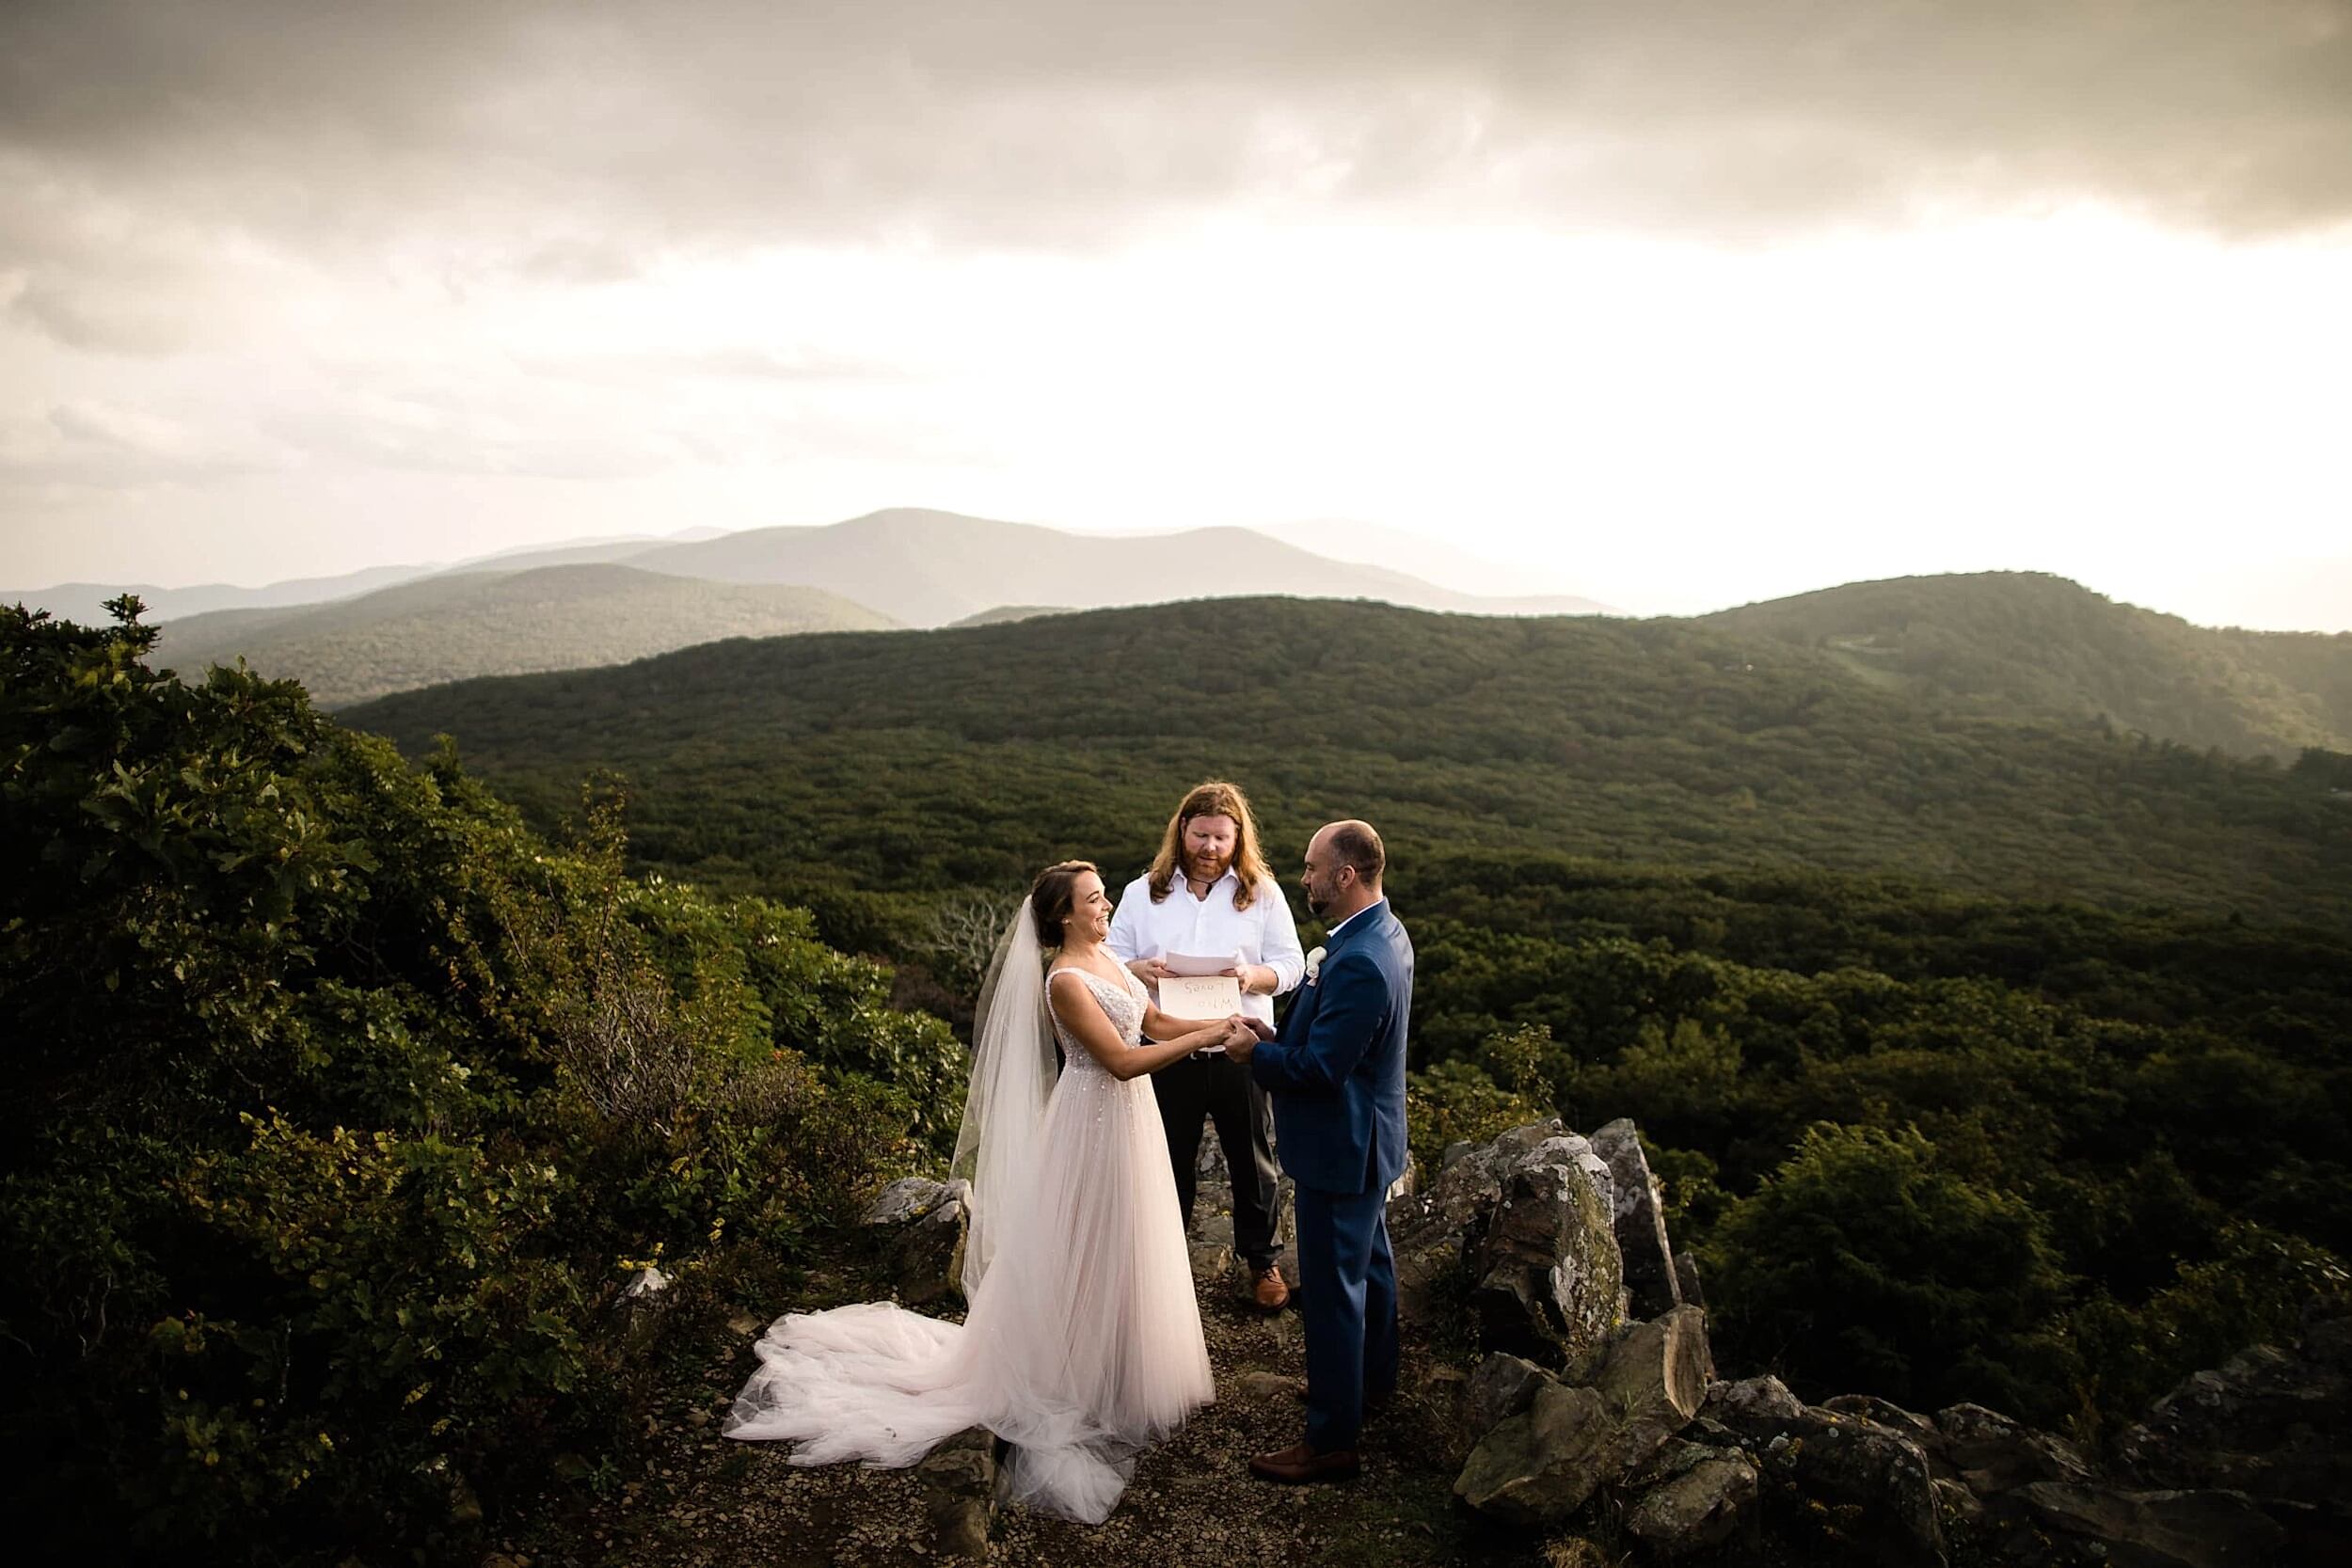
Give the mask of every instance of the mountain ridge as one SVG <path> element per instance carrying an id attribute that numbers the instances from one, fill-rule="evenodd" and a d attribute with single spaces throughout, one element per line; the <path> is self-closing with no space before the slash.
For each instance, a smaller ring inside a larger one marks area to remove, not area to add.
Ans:
<path id="1" fill-rule="evenodd" d="M 2291 633 L 2197 626 L 2181 617 L 2126 604 L 2053 574 L 2012 572 L 1900 578 L 1851 583 L 1695 617 L 1699 623 L 1813 646 L 1866 682 L 1997 711 L 2106 721 L 2127 730 L 2190 744 L 2291 757 L 2305 746 L 2352 752 L 2352 633 Z"/>
<path id="2" fill-rule="evenodd" d="M 333 708 L 398 691 L 465 678 L 618 664 L 721 638 L 890 627 L 889 618 L 821 591 L 792 586 L 706 583 L 610 562 L 431 576 L 322 606 L 220 610 L 167 623 L 160 628 L 158 657 L 183 670 L 243 657 L 261 673 L 302 679 L 320 706 Z"/>
<path id="3" fill-rule="evenodd" d="M 1659 865 L 1895 873 L 2003 897 L 2160 903 L 2352 924 L 2352 813 L 2316 772 L 2125 737 L 2087 720 L 1994 714 L 1861 682 L 1824 652 L 1761 633 L 1675 621 L 1451 616 L 1364 603 L 1269 599 L 1183 602 L 948 630 L 709 643 L 621 669 L 457 684 L 374 701 L 345 717 L 415 751 L 445 732 L 505 790 L 554 814 L 566 810 L 582 771 L 613 767 L 631 776 L 647 859 L 680 873 L 809 897 L 812 883 L 878 891 L 1016 879 L 1068 853 L 1125 866 L 1176 792 L 1203 775 L 1244 778 L 1282 842 L 1331 816 L 1365 815 L 1406 854 L 1504 845 Z M 985 854 L 956 825 L 985 820 Z"/>

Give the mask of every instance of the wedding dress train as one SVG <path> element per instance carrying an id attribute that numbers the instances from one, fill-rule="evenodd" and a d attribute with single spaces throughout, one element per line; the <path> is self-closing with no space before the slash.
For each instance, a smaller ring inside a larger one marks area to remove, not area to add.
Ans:
<path id="1" fill-rule="evenodd" d="M 1115 1080 L 1055 1021 L 1067 1062 L 1046 1102 L 1035 1153 L 1013 1188 L 986 1195 L 993 1251 L 959 1326 L 879 1302 L 780 1318 L 755 1346 L 760 1362 L 723 1430 L 733 1438 L 793 1441 L 792 1464 L 809 1465 L 853 1460 L 889 1468 L 913 1464 L 946 1436 L 978 1424 L 1012 1445 L 1003 1495 L 1044 1512 L 1094 1524 L 1107 1516 L 1131 1479 L 1135 1456 L 1215 1398 L 1186 1246 L 1151 1079 Z M 1078 969 L 1128 1046 L 1138 1044 L 1146 993 L 1131 975 L 1122 986 Z"/>

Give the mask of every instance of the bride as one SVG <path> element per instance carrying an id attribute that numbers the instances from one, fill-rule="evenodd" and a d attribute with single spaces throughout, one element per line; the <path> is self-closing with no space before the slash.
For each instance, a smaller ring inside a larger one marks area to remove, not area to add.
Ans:
<path id="1" fill-rule="evenodd" d="M 1068 861 L 1041 872 L 1002 942 L 980 998 L 971 1085 L 952 1170 L 974 1186 L 962 1278 L 969 1311 L 960 1326 L 877 1302 L 779 1318 L 755 1346 L 760 1362 L 723 1429 L 728 1437 L 794 1441 L 791 1463 L 907 1466 L 955 1432 L 983 1425 L 1012 1446 L 1003 1493 L 1041 1511 L 1094 1524 L 1105 1519 L 1128 1483 L 1136 1455 L 1215 1398 L 1184 1232 L 1149 1073 L 1212 1044 L 1232 1043 L 1246 1023 L 1198 1024 L 1158 1013 L 1138 981 L 1103 948 L 1112 907 L 1093 864 Z M 1054 1040 L 1059 1038 L 1067 1065 L 1056 1081 Z"/>

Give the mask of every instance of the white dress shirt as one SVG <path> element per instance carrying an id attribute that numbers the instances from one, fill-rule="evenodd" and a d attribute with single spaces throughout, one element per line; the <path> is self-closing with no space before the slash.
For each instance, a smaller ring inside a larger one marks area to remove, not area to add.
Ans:
<path id="1" fill-rule="evenodd" d="M 1232 897 L 1240 883 L 1231 868 L 1210 889 L 1206 897 L 1194 897 L 1189 881 L 1179 871 L 1165 899 L 1153 904 L 1148 877 L 1138 877 L 1123 890 L 1104 945 L 1122 964 L 1142 958 L 1164 958 L 1170 955 L 1232 956 L 1240 962 L 1272 968 L 1277 996 L 1295 989 L 1304 976 L 1305 961 L 1293 916 L 1278 883 L 1270 878 L 1262 880 L 1248 909 L 1235 911 Z M 1272 1024 L 1273 995 L 1249 992 L 1240 998 L 1243 1013 Z"/>

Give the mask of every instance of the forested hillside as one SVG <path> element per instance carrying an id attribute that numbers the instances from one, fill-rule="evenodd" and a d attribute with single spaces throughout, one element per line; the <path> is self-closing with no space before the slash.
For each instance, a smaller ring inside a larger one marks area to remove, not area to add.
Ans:
<path id="1" fill-rule="evenodd" d="M 2088 719 L 2021 718 L 1855 677 L 1837 655 L 1764 633 L 1679 623 L 1456 619 L 1372 606 L 1256 601 L 1060 616 L 918 637 L 830 637 L 701 648 L 625 671 L 453 687 L 377 703 L 351 717 L 421 750 L 436 732 L 552 822 L 586 768 L 618 767 L 638 789 L 639 853 L 666 871 L 809 903 L 831 938 L 900 961 L 900 992 L 952 1008 L 973 976 L 937 915 L 1015 892 L 1035 865 L 1075 853 L 1133 875 L 1184 785 L 1220 773 L 1251 789 L 1284 869 L 1318 821 L 1361 812 L 1390 837 L 1393 896 L 1418 941 L 1412 1135 L 1419 1154 L 1539 1115 L 1640 1121 L 1706 1273 L 1721 1345 L 1740 1368 L 1774 1366 L 1809 1389 L 1866 1385 L 1914 1404 L 1977 1398 L 2091 1434 L 2174 1378 L 2287 1323 L 2313 1293 L 2343 1290 L 2352 1224 L 2352 758 L 2314 749 L 2289 765 L 2156 742 Z"/>
<path id="2" fill-rule="evenodd" d="M 2330 795 L 2324 770 L 2144 741 L 2090 722 L 1996 717 L 1858 681 L 1829 654 L 1764 635 L 1676 622 L 1450 617 L 1370 605 L 1263 600 L 1178 604 L 910 636 L 822 637 L 700 647 L 629 669 L 450 686 L 361 707 L 352 721 L 418 751 L 438 732 L 524 801 L 560 807 L 586 767 L 619 767 L 640 785 L 639 847 L 651 863 L 718 883 L 820 898 L 825 889 L 924 890 L 1009 881 L 1063 851 L 1136 864 L 1176 793 L 1200 775 L 1245 778 L 1286 847 L 1332 815 L 1368 815 L 1413 855 L 1441 848 L 1540 849 L 1648 864 L 1894 871 L 1931 884 L 2026 897 L 2180 904 L 2260 917 L 2352 921 L 2352 800 Z"/>
<path id="3" fill-rule="evenodd" d="M 173 622 L 161 628 L 157 657 L 193 676 L 243 657 L 261 674 L 301 681 L 314 702 L 332 708 L 391 692 L 462 678 L 614 664 L 729 636 L 770 636 L 815 630 L 872 629 L 891 626 L 887 618 L 820 590 L 788 586 L 701 582 L 607 562 L 442 575 L 319 606 L 223 610 Z"/>
<path id="4" fill-rule="evenodd" d="M 1736 633 L 1762 633 L 1821 651 L 1863 679 L 1930 700 L 1992 714 L 2106 720 L 2120 727 L 2195 746 L 2293 757 L 2305 746 L 2352 752 L 2352 635 L 2216 629 L 2106 598 L 2065 579 L 2042 574 L 1994 573 L 1857 582 L 1700 618 Z"/>
<path id="5" fill-rule="evenodd" d="M 727 641 L 614 670 L 476 681 L 375 703 L 349 717 L 416 754 L 320 717 L 295 686 L 218 670 L 192 687 L 158 674 L 145 628 L 79 629 L 0 610 L 0 827 L 22 877 L 0 895 L 0 976 L 17 1045 L 0 1135 L 0 1238 L 24 1281 L 0 1316 L 0 1440 L 18 1539 L 51 1556 L 103 1539 L 194 1560 L 289 1561 L 360 1538 L 433 1557 L 556 1474 L 587 1480 L 642 1420 L 652 1371 L 619 1288 L 655 1259 L 688 1291 L 787 1301 L 789 1271 L 826 1257 L 850 1203 L 897 1169 L 938 1166 L 960 1111 L 961 1056 L 939 1013 L 969 1013 L 980 921 L 940 918 L 1009 900 L 1042 861 L 1078 852 L 1131 875 L 1184 784 L 1221 772 L 1252 789 L 1285 870 L 1316 821 L 1360 810 L 1389 832 L 1394 899 L 1419 948 L 1409 1119 L 1417 1157 L 1541 1116 L 1638 1121 L 1705 1284 L 1721 1364 L 1926 1405 L 1974 1398 L 2093 1440 L 2159 1390 L 2344 1291 L 2352 1232 L 2352 757 L 2229 758 L 2079 725 L 1998 719 L 1855 680 L 1821 650 L 1689 624 L 1457 619 L 1371 606 L 1255 601 L 1059 616 L 959 631 Z"/>

